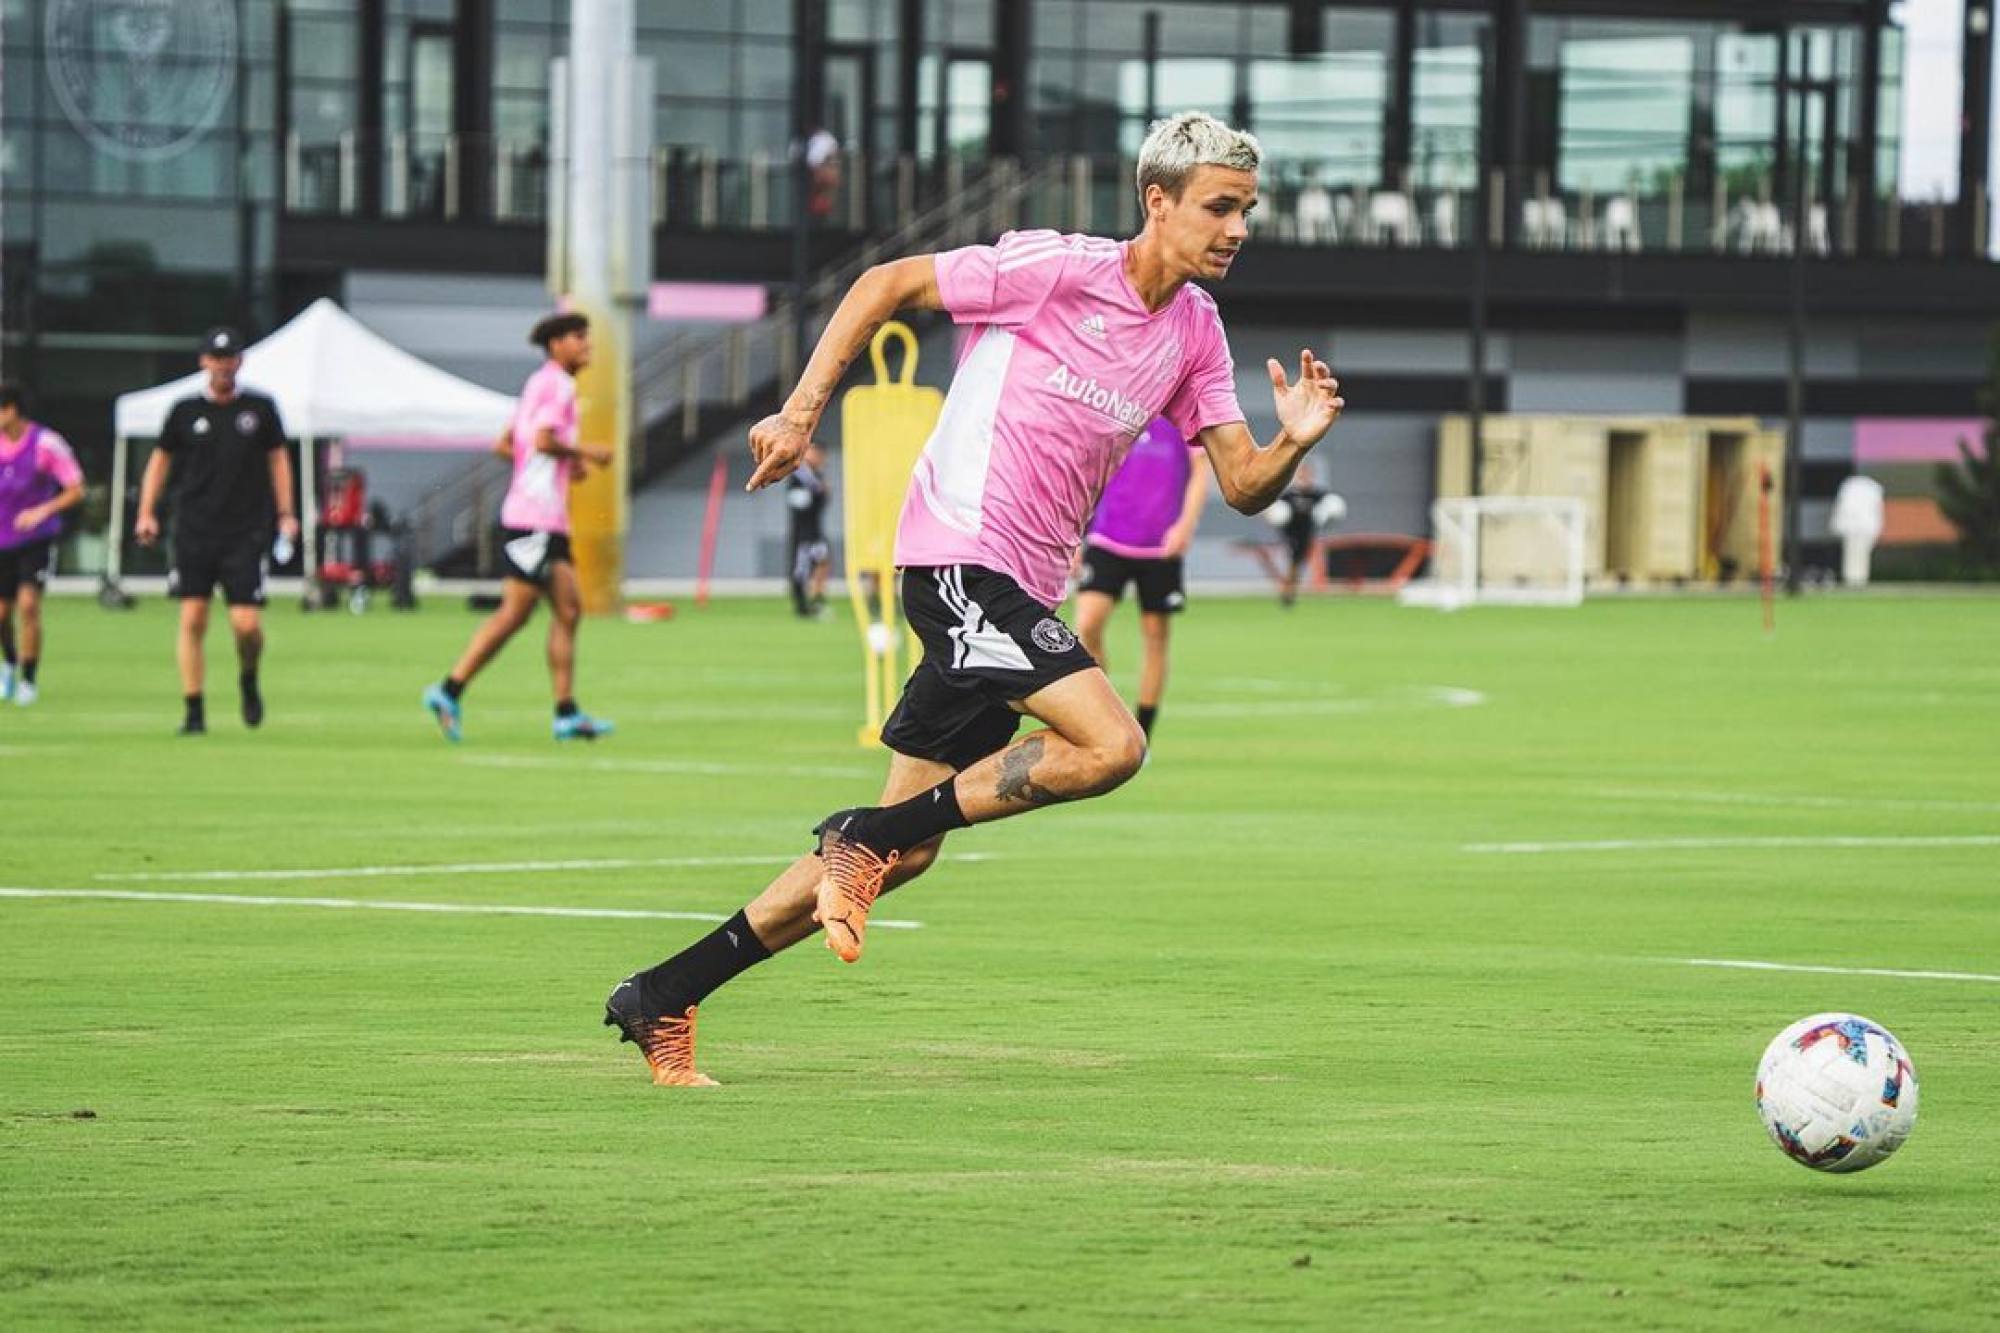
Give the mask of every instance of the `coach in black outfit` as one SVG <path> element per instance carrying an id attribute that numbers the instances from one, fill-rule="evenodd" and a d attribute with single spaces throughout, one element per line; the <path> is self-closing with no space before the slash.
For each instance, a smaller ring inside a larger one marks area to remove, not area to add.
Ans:
<path id="1" fill-rule="evenodd" d="M 170 474 L 175 478 L 175 521 L 168 591 L 181 605 L 177 651 L 186 709 L 181 735 L 204 733 L 204 643 L 213 589 L 220 584 L 227 604 L 241 669 L 242 716 L 247 726 L 258 727 L 265 713 L 256 675 L 263 644 L 261 625 L 266 560 L 274 523 L 286 546 L 296 543 L 299 529 L 294 512 L 292 469 L 277 408 L 268 396 L 237 389 L 243 341 L 233 328 L 214 328 L 204 337 L 199 361 L 209 380 L 203 392 L 178 401 L 170 411 L 143 477 L 135 534 L 142 545 L 152 545 L 159 537 L 157 505 Z"/>

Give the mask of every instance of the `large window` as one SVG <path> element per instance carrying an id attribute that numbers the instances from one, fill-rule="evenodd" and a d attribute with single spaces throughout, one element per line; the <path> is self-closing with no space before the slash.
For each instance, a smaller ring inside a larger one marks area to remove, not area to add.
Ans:
<path id="1" fill-rule="evenodd" d="M 1685 173 L 1693 96 L 1696 45 L 1709 39 L 1708 31 L 1672 25 L 1560 20 L 1537 26 L 1537 48 L 1546 42 L 1553 50 L 1537 50 L 1536 66 L 1552 73 L 1558 90 L 1555 131 L 1559 191 L 1657 193 L 1672 176 Z"/>
<path id="2" fill-rule="evenodd" d="M 1415 184 L 1426 189 L 1463 190 L 1475 188 L 1477 181 L 1482 43 L 1486 20 L 1478 15 L 1428 10 L 1419 13 L 1412 61 L 1411 172 Z"/>

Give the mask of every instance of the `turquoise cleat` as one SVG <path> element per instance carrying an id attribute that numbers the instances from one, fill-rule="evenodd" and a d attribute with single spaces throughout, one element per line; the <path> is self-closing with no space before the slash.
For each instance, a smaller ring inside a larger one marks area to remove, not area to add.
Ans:
<path id="1" fill-rule="evenodd" d="M 422 703 L 433 715 L 446 739 L 455 743 L 462 739 L 462 710 L 459 701 L 447 694 L 441 685 L 433 684 L 424 693 Z"/>
<path id="2" fill-rule="evenodd" d="M 560 741 L 576 739 L 593 740 L 612 734 L 615 726 L 609 719 L 594 718 L 582 711 L 566 716 L 559 716 L 554 719 L 552 730 L 554 739 Z"/>

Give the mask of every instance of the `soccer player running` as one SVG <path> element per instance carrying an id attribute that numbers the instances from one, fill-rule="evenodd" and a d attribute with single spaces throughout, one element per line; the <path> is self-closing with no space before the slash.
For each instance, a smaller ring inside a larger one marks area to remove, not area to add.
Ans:
<path id="1" fill-rule="evenodd" d="M 870 268 L 844 296 L 788 401 L 750 431 L 754 491 L 794 470 L 846 368 L 888 317 L 906 308 L 947 311 L 972 334 L 938 422 L 916 467 L 900 520 L 896 554 L 906 615 L 926 650 L 881 736 L 893 753 L 880 805 L 834 812 L 818 824 L 819 843 L 720 928 L 656 967 L 629 977 L 608 996 L 605 1022 L 641 1048 L 657 1085 L 710 1085 L 694 1064 L 695 1008 L 709 993 L 750 966 L 824 928 L 827 945 L 848 963 L 861 956 L 868 913 L 878 894 L 925 871 L 948 831 L 1110 791 L 1135 774 L 1145 756 L 1144 732 L 1054 608 L 1095 499 L 1135 436 L 1159 414 L 1205 450 L 1231 507 L 1256 513 L 1280 494 L 1301 457 L 1328 432 L 1344 406 L 1328 367 L 1304 350 L 1295 383 L 1275 359 L 1268 364 L 1280 430 L 1260 449 L 1237 402 L 1231 359 L 1214 303 L 1191 279 L 1225 277 L 1246 237 L 1261 151 L 1252 137 L 1191 111 L 1154 125 L 1142 147 L 1136 179 L 1146 223 L 1129 242 L 1042 231 L 1009 233 L 993 245 L 911 257 Z M 1046 725 L 1015 742 L 1022 713 Z"/>
<path id="2" fill-rule="evenodd" d="M 38 698 L 37 676 L 43 641 L 41 609 L 43 591 L 53 570 L 55 545 L 61 533 L 61 514 L 83 501 L 82 473 L 68 444 L 58 433 L 24 416 L 24 395 L 14 383 L 0 383 L 0 699 L 26 707 Z M 20 611 L 20 638 L 15 635 L 15 604 Z"/>
<path id="3" fill-rule="evenodd" d="M 528 338 L 547 358 L 525 383 L 512 422 L 496 443 L 495 451 L 512 462 L 512 480 L 501 509 L 504 574 L 500 607 L 479 627 L 449 675 L 426 690 L 422 699 L 448 740 L 459 741 L 463 733 L 462 695 L 473 678 L 528 621 L 544 597 L 552 610 L 546 652 L 555 703 L 552 730 L 555 740 L 595 739 L 612 733 L 612 722 L 581 712 L 574 699 L 574 670 L 581 597 L 571 551 L 568 494 L 571 479 L 581 479 L 590 465 L 609 467 L 615 458 L 610 448 L 579 444 L 576 374 L 589 364 L 592 351 L 587 317 L 564 312 L 540 319 Z"/>
<path id="4" fill-rule="evenodd" d="M 786 500 L 789 512 L 790 582 L 795 613 L 802 618 L 814 618 L 824 611 L 824 591 L 830 566 L 830 547 L 824 532 L 824 514 L 828 504 L 830 487 L 825 475 L 825 453 L 817 444 L 812 444 L 786 483 Z"/>
<path id="5" fill-rule="evenodd" d="M 1183 438 L 1173 422 L 1162 416 L 1153 420 L 1140 434 L 1100 497 L 1082 552 L 1077 595 L 1077 630 L 1085 648 L 1100 668 L 1109 669 L 1104 647 L 1105 626 L 1127 583 L 1137 586 L 1143 654 L 1136 715 L 1149 743 L 1166 684 L 1171 618 L 1186 607 L 1182 560 L 1207 497 L 1211 473 L 1206 454 Z"/>
<path id="6" fill-rule="evenodd" d="M 1317 486 L 1315 470 L 1311 461 L 1303 461 L 1278 503 L 1271 507 L 1266 515 L 1279 530 L 1289 560 L 1280 585 L 1280 604 L 1288 610 L 1294 606 L 1303 573 L 1311 557 L 1320 531 L 1346 514 L 1345 501 Z"/>
<path id="7" fill-rule="evenodd" d="M 299 530 L 294 511 L 292 468 L 277 407 L 270 397 L 238 388 L 243 346 L 236 330 L 220 326 L 204 336 L 199 362 L 209 378 L 201 393 L 178 401 L 171 409 L 143 475 L 135 535 L 147 547 L 159 540 L 158 504 L 171 476 L 174 480 L 175 521 L 168 593 L 181 603 L 176 651 L 184 698 L 184 718 L 178 734 L 189 736 L 205 734 L 204 650 L 212 593 L 221 585 L 238 654 L 241 715 L 247 727 L 259 727 L 266 713 L 259 686 L 266 565 L 274 523 L 287 544 L 296 542 Z"/>

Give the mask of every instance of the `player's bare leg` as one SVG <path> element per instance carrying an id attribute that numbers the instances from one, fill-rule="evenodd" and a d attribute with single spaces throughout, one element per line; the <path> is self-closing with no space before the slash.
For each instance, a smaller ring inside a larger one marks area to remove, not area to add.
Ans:
<path id="1" fill-rule="evenodd" d="M 1138 693 L 1136 715 L 1150 742 L 1151 728 L 1163 698 L 1168 672 L 1172 618 L 1168 613 L 1142 611 L 1140 617 L 1142 648 L 1142 662 Z"/>
<path id="2" fill-rule="evenodd" d="M 0 700 L 12 699 L 17 677 L 18 665 L 13 613 L 13 601 L 7 598 L 0 598 Z"/>
<path id="3" fill-rule="evenodd" d="M 581 618 L 581 593 L 574 565 L 564 560 L 552 566 L 547 593 L 552 614 L 547 643 L 547 659 L 555 702 L 554 737 L 559 740 L 579 739 L 593 740 L 612 732 L 611 722 L 580 711 L 573 696 L 576 642 Z"/>
<path id="4" fill-rule="evenodd" d="M 254 728 L 262 723 L 264 712 L 258 681 L 258 671 L 264 644 L 259 607 L 251 606 L 229 606 L 228 616 L 236 647 L 239 665 L 242 718 L 247 726 Z"/>
<path id="5" fill-rule="evenodd" d="M 445 738 L 454 742 L 461 740 L 463 716 L 460 698 L 469 682 L 530 619 L 542 594 L 537 586 L 521 578 L 503 578 L 500 605 L 475 631 L 470 642 L 445 679 L 426 688 L 421 702 L 436 720 Z"/>
<path id="6" fill-rule="evenodd" d="M 905 851 L 954 828 L 1001 819 L 1046 805 L 1099 795 L 1120 785 L 1137 772 L 1145 759 L 1145 735 L 1101 669 L 1092 668 L 1067 675 L 1018 702 L 1017 709 L 1047 724 L 936 786 L 897 805 L 837 812 L 820 825 L 822 869 L 817 918 L 826 932 L 828 945 L 846 962 L 857 961 L 863 948 L 866 918 L 874 900 Z"/>
<path id="7" fill-rule="evenodd" d="M 176 645 L 177 664 L 182 684 L 186 712 L 180 734 L 197 735 L 205 732 L 205 719 L 202 699 L 205 679 L 204 642 L 209 620 L 209 599 L 183 598 L 180 603 Z"/>
<path id="8" fill-rule="evenodd" d="M 23 582 L 18 589 L 16 602 L 0 601 L 0 646 L 4 646 L 8 669 L 10 691 L 0 692 L 0 698 L 10 693 L 17 704 L 25 706 L 34 703 L 38 695 L 38 670 L 42 649 L 42 589 L 32 582 Z M 15 605 L 19 613 L 18 659 L 13 634 Z"/>
<path id="9" fill-rule="evenodd" d="M 542 593 L 534 584 L 515 578 L 507 578 L 502 581 L 501 604 L 476 630 L 471 640 L 450 673 L 450 678 L 462 685 L 469 682 L 530 619 Z"/>
<path id="10" fill-rule="evenodd" d="M 579 588 L 574 566 L 566 562 L 557 562 L 551 570 L 547 595 L 552 613 L 547 640 L 546 655 L 554 698 L 558 703 L 573 698 L 575 649 L 581 609 Z"/>
<path id="11" fill-rule="evenodd" d="M 1076 595 L 1076 632 L 1083 645 L 1100 667 L 1108 671 L 1108 659 L 1105 649 L 1105 630 L 1117 601 L 1107 593 L 1096 591 L 1082 591 Z"/>
<path id="12" fill-rule="evenodd" d="M 696 1008 L 709 993 L 742 971 L 812 934 L 821 872 L 819 857 L 808 853 L 783 871 L 735 918 L 671 959 L 621 982 L 607 1001 L 605 1022 L 640 1047 L 657 1083 L 663 1086 L 713 1086 L 715 1082 L 694 1068 Z M 895 754 L 881 797 L 885 804 L 903 801 L 951 777 L 949 765 Z M 934 862 L 942 841 L 941 836 L 902 855 L 887 878 L 883 892 L 918 876 Z"/>

